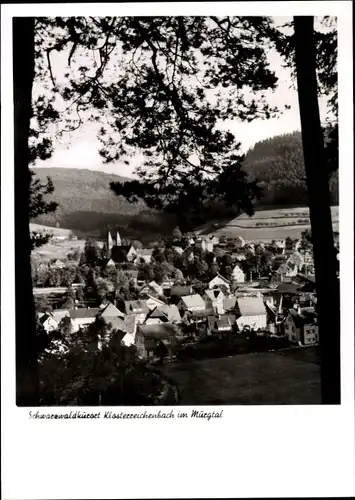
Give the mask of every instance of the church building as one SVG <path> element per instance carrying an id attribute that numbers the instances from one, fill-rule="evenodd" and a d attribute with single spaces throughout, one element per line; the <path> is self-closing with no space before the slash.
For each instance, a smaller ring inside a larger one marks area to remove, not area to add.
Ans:
<path id="1" fill-rule="evenodd" d="M 108 231 L 107 247 L 110 252 L 114 246 L 122 246 L 122 241 L 120 235 L 118 231 L 116 232 L 116 236 L 112 237 L 111 233 L 112 232 Z"/>

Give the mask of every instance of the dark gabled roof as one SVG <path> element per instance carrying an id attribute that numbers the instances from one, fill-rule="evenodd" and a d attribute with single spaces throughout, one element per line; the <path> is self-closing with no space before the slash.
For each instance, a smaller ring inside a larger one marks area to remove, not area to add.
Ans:
<path id="1" fill-rule="evenodd" d="M 131 245 L 126 245 L 124 246 L 115 246 L 112 248 L 111 255 L 112 260 L 116 263 L 118 263 L 126 261 L 127 255 L 131 247 Z"/>
<path id="2" fill-rule="evenodd" d="M 276 293 L 283 294 L 297 294 L 298 290 L 298 286 L 297 284 L 289 283 L 282 283 L 277 287 L 276 292 Z"/>
<path id="3" fill-rule="evenodd" d="M 111 303 L 108 303 L 104 309 L 101 309 L 100 314 L 101 317 L 106 318 L 123 317 L 124 315 L 118 308 Z"/>
<path id="4" fill-rule="evenodd" d="M 146 319 L 153 318 L 167 319 L 167 314 L 165 313 L 157 306 L 152 310 L 148 314 Z"/>
<path id="5" fill-rule="evenodd" d="M 72 319 L 76 319 L 93 318 L 99 314 L 100 310 L 99 308 L 79 308 L 81 309 L 77 309 L 71 310 L 70 309 L 69 314 Z"/>
<path id="6" fill-rule="evenodd" d="M 146 319 L 153 318 L 157 318 L 167 321 L 165 322 L 177 321 L 181 321 L 181 317 L 178 309 L 176 305 L 169 305 L 163 304 L 165 305 L 158 306 L 156 307 L 148 314 Z"/>

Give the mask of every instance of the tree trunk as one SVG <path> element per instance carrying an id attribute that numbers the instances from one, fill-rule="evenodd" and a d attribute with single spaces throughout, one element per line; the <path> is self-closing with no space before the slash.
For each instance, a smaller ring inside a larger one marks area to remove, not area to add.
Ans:
<path id="1" fill-rule="evenodd" d="M 36 327 L 34 303 L 32 289 L 31 264 L 31 244 L 29 228 L 29 187 L 30 183 L 29 166 L 29 152 L 28 147 L 30 120 L 32 115 L 32 89 L 34 74 L 34 18 L 13 18 L 13 70 L 14 92 L 14 158 L 15 212 L 15 285 L 16 297 L 15 301 L 16 313 L 16 403 L 20 406 L 37 406 L 38 400 Z"/>
<path id="2" fill-rule="evenodd" d="M 308 192 L 313 249 L 319 322 L 319 332 L 321 356 L 321 366 L 322 400 L 323 404 L 340 404 L 340 290 L 336 270 L 336 262 L 330 204 L 330 194 L 327 168 L 324 155 L 324 144 L 320 118 L 317 94 L 316 61 L 316 52 L 313 31 L 314 17 L 294 17 L 296 66 L 299 104 L 300 112 L 304 158 Z"/>

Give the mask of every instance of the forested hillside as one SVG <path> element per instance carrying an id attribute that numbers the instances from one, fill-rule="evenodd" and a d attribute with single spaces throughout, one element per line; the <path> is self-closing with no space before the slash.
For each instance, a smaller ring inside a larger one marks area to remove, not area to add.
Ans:
<path id="1" fill-rule="evenodd" d="M 261 187 L 263 188 L 264 196 L 260 203 L 266 206 L 270 205 L 291 206 L 303 206 L 308 204 L 305 177 L 301 133 L 297 131 L 296 132 L 277 136 L 258 142 L 247 152 L 244 164 L 244 169 L 249 173 L 251 177 L 259 179 Z M 338 205 L 338 176 L 336 172 L 331 178 L 330 187 L 332 198 L 332 205 Z"/>
<path id="2" fill-rule="evenodd" d="M 119 227 L 124 229 L 124 234 L 130 237 L 134 237 L 145 231 L 156 233 L 164 229 L 164 225 L 167 221 L 168 217 L 146 207 L 144 202 L 130 203 L 122 197 L 113 194 L 109 186 L 111 181 L 124 182 L 126 178 L 111 174 L 84 169 L 66 168 L 39 168 L 34 170 L 38 177 L 44 182 L 48 176 L 53 180 L 54 192 L 50 199 L 58 202 L 59 205 L 55 213 L 46 214 L 36 218 L 35 223 L 53 226 L 57 224 L 61 227 L 71 229 L 79 236 L 87 236 L 98 237 L 105 233 L 109 227 Z"/>
<path id="3" fill-rule="evenodd" d="M 174 216 L 147 208 L 144 202 L 130 203 L 122 196 L 116 196 L 110 189 L 110 182 L 123 182 L 129 179 L 112 174 L 83 169 L 59 168 L 42 168 L 34 170 L 38 177 L 45 182 L 47 176 L 51 177 L 55 189 L 51 199 L 59 203 L 57 212 L 39 216 L 35 222 L 51 226 L 57 225 L 74 230 L 78 236 L 87 236 L 98 237 L 104 234 L 109 227 L 120 227 L 128 237 L 144 237 L 144 234 L 154 235 L 169 233 L 176 224 Z M 257 178 L 264 194 L 262 199 L 255 205 L 255 209 L 300 206 L 308 206 L 301 136 L 300 132 L 277 136 L 258 142 L 247 152 L 243 167 L 253 180 Z M 212 219 L 232 219 L 236 215 L 231 209 L 215 203 L 213 211 Z M 330 185 L 332 197 L 331 205 L 338 205 L 338 172 L 332 174 Z"/>

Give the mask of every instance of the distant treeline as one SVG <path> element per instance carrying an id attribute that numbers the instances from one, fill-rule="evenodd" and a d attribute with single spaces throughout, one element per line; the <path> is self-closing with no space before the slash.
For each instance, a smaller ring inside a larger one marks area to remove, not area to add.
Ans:
<path id="1" fill-rule="evenodd" d="M 293 133 L 276 136 L 256 143 L 247 153 L 244 163 L 244 169 L 249 173 L 251 178 L 257 178 L 263 190 L 263 198 L 259 201 L 262 206 L 266 208 L 273 208 L 279 206 L 287 207 L 290 206 L 303 206 L 308 205 L 307 186 L 306 188 L 301 132 L 295 132 Z M 339 201 L 338 186 L 338 173 L 336 172 L 331 175 L 330 183 L 331 205 L 338 205 Z"/>

